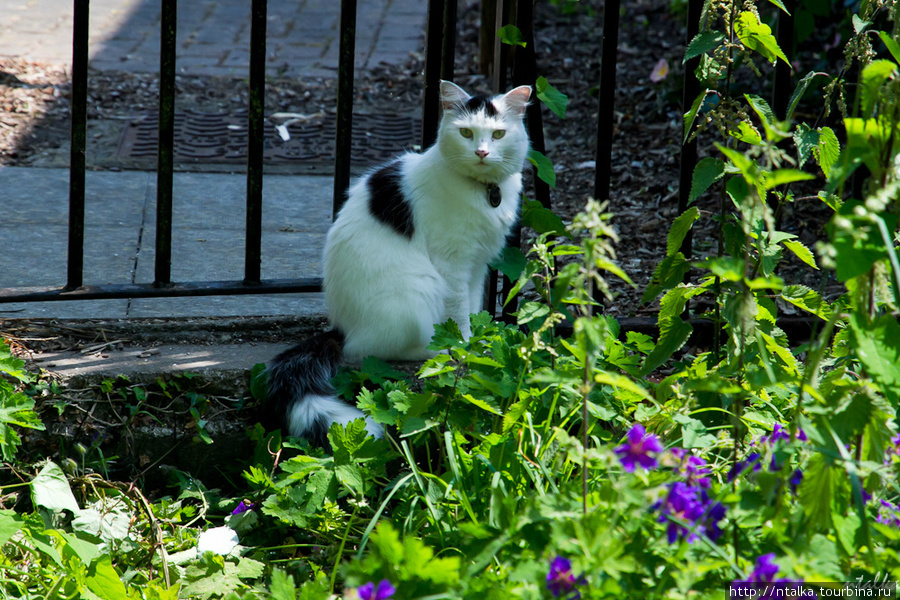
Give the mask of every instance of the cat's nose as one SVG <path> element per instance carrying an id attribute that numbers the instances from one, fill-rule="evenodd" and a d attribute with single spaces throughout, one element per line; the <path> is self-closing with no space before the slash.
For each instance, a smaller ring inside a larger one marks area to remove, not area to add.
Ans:
<path id="1" fill-rule="evenodd" d="M 488 156 L 489 152 L 488 150 L 484 149 L 476 149 L 475 152 L 478 157 L 482 159 L 486 158 Z"/>

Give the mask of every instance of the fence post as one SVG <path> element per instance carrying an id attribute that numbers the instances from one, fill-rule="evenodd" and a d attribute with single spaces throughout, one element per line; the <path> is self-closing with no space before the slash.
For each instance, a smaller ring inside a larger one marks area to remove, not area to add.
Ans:
<path id="1" fill-rule="evenodd" d="M 267 6 L 267 0 L 252 0 L 250 50 L 247 173 L 245 264 L 244 284 L 259 284 L 261 279 L 261 248 L 262 202 L 264 158 L 264 130 Z"/>
<path id="2" fill-rule="evenodd" d="M 84 233 L 85 211 L 86 130 L 88 46 L 89 40 L 89 0 L 74 0 L 72 93 L 71 106 L 72 115 L 70 155 L 67 281 L 65 289 L 70 290 L 83 286 Z"/>
<path id="3" fill-rule="evenodd" d="M 177 0 L 162 0 L 161 13 L 159 102 L 157 188 L 155 286 L 160 287 L 171 283 L 173 170 L 174 150 L 174 111 L 176 58 Z"/>
<path id="4" fill-rule="evenodd" d="M 340 33 L 338 83 L 335 150 L 335 171 L 333 197 L 333 217 L 336 217 L 345 200 L 350 181 L 351 162 L 352 108 L 353 110 L 355 45 L 357 0 L 341 0 Z"/>
<path id="5" fill-rule="evenodd" d="M 694 168 L 697 162 L 697 142 L 695 138 L 691 141 L 682 143 L 680 162 L 678 209 L 679 215 L 687 210 Z M 695 57 L 685 63 L 684 70 L 684 82 L 682 104 L 682 114 L 689 112 L 693 102 L 700 91 L 699 82 L 695 74 L 695 70 L 699 64 L 700 58 Z M 686 31 L 686 45 L 697 35 L 703 6 L 703 0 L 689 0 L 688 5 Z M 680 250 L 689 261 L 692 255 L 692 229 L 689 229 L 682 242 Z M 689 272 L 684 279 L 689 280 Z M 683 141 L 684 132 L 680 134 Z"/>
<path id="6" fill-rule="evenodd" d="M 439 100 L 440 96 L 439 81 L 443 74 L 444 65 L 443 56 L 445 50 L 443 36 L 444 32 L 445 0 L 429 0 L 427 11 L 425 63 L 424 68 L 424 85 L 421 145 L 423 150 L 431 146 L 436 140 L 440 116 Z"/>
<path id="7" fill-rule="evenodd" d="M 597 147 L 595 161 L 595 173 L 594 196 L 598 201 L 607 200 L 610 195 L 612 140 L 614 129 L 614 106 L 616 86 L 616 66 L 620 0 L 607 0 L 604 7 L 604 16 L 598 111 Z"/>

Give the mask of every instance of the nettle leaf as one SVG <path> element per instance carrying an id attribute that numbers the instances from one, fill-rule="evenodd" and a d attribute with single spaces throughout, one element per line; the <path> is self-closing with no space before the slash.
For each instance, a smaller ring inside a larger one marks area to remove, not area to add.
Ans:
<path id="1" fill-rule="evenodd" d="M 802 285 L 791 285 L 785 287 L 781 292 L 781 298 L 785 301 L 824 320 L 828 320 L 831 315 L 831 310 L 829 306 L 816 291 Z"/>
<path id="2" fill-rule="evenodd" d="M 691 207 L 674 220 L 667 237 L 667 256 L 673 256 L 679 251 L 685 238 L 692 227 L 693 223 L 700 217 L 700 210 L 696 207 Z"/>
<path id="3" fill-rule="evenodd" d="M 780 9 L 785 13 L 789 15 L 790 15 L 790 13 L 787 9 L 786 7 L 781 0 L 769 0 L 770 4 L 771 3 Z"/>
<path id="4" fill-rule="evenodd" d="M 841 150 L 840 143 L 835 133 L 831 128 L 826 126 L 818 129 L 819 138 L 816 146 L 813 151 L 817 161 L 825 176 L 830 178 L 833 168 L 839 159 Z"/>
<path id="5" fill-rule="evenodd" d="M 885 82 L 894 76 L 897 71 L 897 64 L 892 61 L 891 60 L 874 60 L 865 67 L 860 78 L 861 106 L 861 111 L 863 115 L 868 115 L 872 114 L 875 104 L 880 96 L 881 89 Z"/>
<path id="6" fill-rule="evenodd" d="M 827 73 L 819 72 L 808 72 L 798 83 L 789 101 L 788 107 L 785 118 L 786 121 L 790 121 L 797 106 L 814 79 L 818 76 L 830 77 Z"/>
<path id="7" fill-rule="evenodd" d="M 744 11 L 738 17 L 735 23 L 735 30 L 741 43 L 748 49 L 756 51 L 770 62 L 774 62 L 780 58 L 790 67 L 790 62 L 778 45 L 776 39 L 772 34 L 771 28 L 767 24 L 761 23 L 755 13 L 748 11 Z"/>
<path id="8" fill-rule="evenodd" d="M 513 24 L 509 24 L 498 29 L 497 34 L 502 43 L 509 45 L 517 45 L 522 47 L 526 47 L 526 43 L 524 40 L 524 36 L 521 30 Z"/>
<path id="9" fill-rule="evenodd" d="M 722 32 L 716 31 L 708 31 L 697 34 L 689 43 L 685 51 L 685 55 L 683 59 L 683 64 L 699 55 L 708 53 L 714 50 L 722 44 L 726 37 Z"/>
<path id="10" fill-rule="evenodd" d="M 680 284 L 684 281 L 685 276 L 690 270 L 692 265 L 681 252 L 677 252 L 672 256 L 668 256 L 658 264 L 651 278 L 651 283 L 646 288 L 642 298 L 642 302 L 651 302 L 660 293 L 664 290 L 670 289 Z"/>
<path id="11" fill-rule="evenodd" d="M 801 242 L 797 240 L 787 240 L 783 242 L 784 246 L 792 252 L 803 262 L 814 269 L 819 270 L 819 268 L 816 262 L 814 254 Z"/>
<path id="12" fill-rule="evenodd" d="M 858 35 L 864 31 L 870 24 L 871 26 L 871 21 L 864 20 L 857 15 L 853 14 L 851 19 L 854 30 L 854 32 Z"/>
<path id="13" fill-rule="evenodd" d="M 532 148 L 528 149 L 527 158 L 536 169 L 538 178 L 548 184 L 551 188 L 555 188 L 556 180 L 556 176 L 553 164 L 544 154 Z"/>
<path id="14" fill-rule="evenodd" d="M 688 204 L 692 204 L 711 186 L 723 177 L 725 170 L 725 162 L 715 157 L 706 157 L 698 161 L 694 169 L 689 197 Z"/>
<path id="15" fill-rule="evenodd" d="M 805 123 L 799 123 L 793 135 L 793 140 L 798 152 L 798 164 L 801 168 L 811 155 L 818 145 L 820 136 L 818 130 L 813 130 Z"/>
<path id="16" fill-rule="evenodd" d="M 765 174 L 763 186 L 765 190 L 770 190 L 776 187 L 790 183 L 815 179 L 815 175 L 796 169 L 780 169 Z"/>
<path id="17" fill-rule="evenodd" d="M 896 62 L 900 65 L 900 44 L 890 36 L 887 32 L 879 31 L 878 34 L 880 38 L 887 48 Z"/>
<path id="18" fill-rule="evenodd" d="M 548 81 L 545 77 L 541 76 L 536 79 L 535 87 L 537 96 L 552 112 L 564 120 L 568 101 L 568 97 L 552 85 Z"/>
<path id="19" fill-rule="evenodd" d="M 687 142 L 695 120 L 707 96 L 712 90 L 708 89 L 705 89 L 695 98 L 689 111 L 684 116 L 684 126 L 683 143 Z"/>
<path id="20" fill-rule="evenodd" d="M 528 260 L 520 248 L 512 246 L 507 246 L 502 250 L 500 256 L 490 264 L 491 268 L 498 270 L 506 277 L 512 281 L 517 281 L 524 270 Z"/>
<path id="21" fill-rule="evenodd" d="M 770 106 L 764 99 L 757 95 L 753 94 L 745 94 L 745 98 L 753 110 L 759 117 L 763 125 L 766 135 L 767 140 L 771 142 L 776 143 L 785 138 L 787 134 L 782 127 Z"/>
<path id="22" fill-rule="evenodd" d="M 547 234 L 570 237 L 561 218 L 552 211 L 542 206 L 539 201 L 533 200 L 525 203 L 522 215 L 522 224 L 532 229 L 539 234 Z"/>
<path id="23" fill-rule="evenodd" d="M 745 121 L 740 121 L 737 130 L 731 129 L 728 132 L 729 135 L 739 141 L 752 145 L 763 145 L 762 138 L 758 130 L 752 124 Z"/>
<path id="24" fill-rule="evenodd" d="M 831 525 L 832 503 L 836 482 L 837 472 L 831 465 L 827 464 L 822 454 L 815 454 L 810 458 L 809 465 L 805 471 L 803 480 L 798 491 L 801 503 L 807 518 L 815 529 L 828 529 Z"/>
<path id="25" fill-rule="evenodd" d="M 860 361 L 865 367 L 867 372 L 880 386 L 882 392 L 895 406 L 900 399 L 900 325 L 892 315 L 883 315 L 870 321 L 858 313 L 850 314 L 851 340 Z"/>

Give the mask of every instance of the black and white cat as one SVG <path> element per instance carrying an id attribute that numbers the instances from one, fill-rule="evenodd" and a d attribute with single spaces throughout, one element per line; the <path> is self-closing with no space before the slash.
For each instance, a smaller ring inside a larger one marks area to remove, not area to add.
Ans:
<path id="1" fill-rule="evenodd" d="M 352 406 L 336 398 L 331 380 L 343 356 L 353 361 L 372 355 L 385 359 L 418 360 L 434 355 L 427 348 L 437 324 L 453 318 L 466 338 L 470 335 L 469 314 L 481 311 L 487 264 L 499 254 L 519 212 L 523 170 L 529 145 L 523 119 L 532 89 L 525 85 L 493 98 L 472 96 L 453 83 L 444 81 L 439 88 L 443 112 L 436 143 L 423 153 L 407 153 L 360 179 L 349 191 L 348 198 L 327 235 L 324 253 L 324 292 L 332 328 L 275 357 L 268 366 L 269 401 L 275 416 L 290 435 L 323 440 L 332 422 L 346 423 L 365 416 L 367 431 L 381 438 L 381 426 Z"/>

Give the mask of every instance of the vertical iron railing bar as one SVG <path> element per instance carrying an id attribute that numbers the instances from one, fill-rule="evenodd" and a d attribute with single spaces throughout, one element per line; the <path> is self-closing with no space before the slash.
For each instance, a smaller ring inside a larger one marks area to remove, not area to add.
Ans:
<path id="1" fill-rule="evenodd" d="M 515 48 L 513 56 L 512 81 L 511 87 L 523 85 L 530 85 L 534 88 L 537 77 L 536 54 L 534 35 L 534 4 L 530 0 L 517 4 L 516 11 L 516 25 L 522 33 L 525 46 Z M 540 153 L 545 153 L 545 143 L 541 108 L 541 104 L 534 96 L 526 111 L 528 133 L 532 148 Z M 551 204 L 549 184 L 538 177 L 534 177 L 533 185 L 536 199 L 546 208 L 550 208 Z"/>
<path id="2" fill-rule="evenodd" d="M 355 44 L 357 13 L 357 0 L 341 0 L 338 82 L 335 140 L 335 168 L 333 198 L 333 217 L 336 217 L 345 200 L 351 177 L 351 152 L 352 118 L 354 87 Z"/>
<path id="3" fill-rule="evenodd" d="M 81 287 L 83 283 L 85 206 L 86 134 L 88 57 L 89 49 L 89 0 L 75 0 L 74 4 L 72 89 L 71 110 L 72 115 L 69 180 L 68 250 L 67 265 L 67 283 L 65 289 L 70 290 Z"/>
<path id="4" fill-rule="evenodd" d="M 249 101 L 248 124 L 246 220 L 245 249 L 245 268 L 244 283 L 249 285 L 261 283 L 261 246 L 264 139 L 267 11 L 267 0 L 252 0 L 249 78 Z"/>
<path id="5" fill-rule="evenodd" d="M 496 7 L 497 7 L 494 36 L 494 52 L 492 82 L 492 87 L 494 94 L 498 94 L 506 90 L 508 74 L 508 54 L 507 49 L 496 34 L 499 29 L 510 23 L 511 4 L 513 0 L 497 0 Z"/>
<path id="6" fill-rule="evenodd" d="M 155 286 L 165 286 L 171 284 L 172 234 L 173 174 L 174 150 L 174 132 L 177 11 L 177 0 L 162 0 L 160 32 L 160 64 L 157 183 L 155 281 Z"/>
<path id="7" fill-rule="evenodd" d="M 604 19 L 602 36 L 597 138 L 595 164 L 594 198 L 601 202 L 610 198 L 612 141 L 614 133 L 614 108 L 616 88 L 616 69 L 620 0 L 606 0 L 604 8 Z"/>
<path id="8" fill-rule="evenodd" d="M 697 139 L 682 144 L 679 170 L 678 215 L 682 214 L 688 209 L 693 173 L 698 158 Z M 682 114 L 688 114 L 696 97 L 700 92 L 700 84 L 694 72 L 699 65 L 700 57 L 695 57 L 686 62 L 684 70 L 684 81 L 682 103 Z M 686 31 L 686 45 L 699 33 L 699 28 L 703 5 L 703 0 L 689 0 L 688 5 Z M 682 242 L 680 250 L 689 261 L 692 256 L 692 243 L 693 237 L 692 230 L 688 230 L 687 234 Z M 690 271 L 685 276 L 685 282 L 690 281 Z"/>
<path id="9" fill-rule="evenodd" d="M 441 79 L 453 82 L 455 70 L 456 42 L 456 35 L 457 15 L 458 11 L 457 0 L 445 0 L 444 4 L 442 30 L 441 71 Z"/>
<path id="10" fill-rule="evenodd" d="M 445 0 L 429 0 L 427 11 L 425 58 L 424 71 L 424 83 L 421 145 L 423 150 L 431 146 L 436 140 L 440 116 L 440 78 L 442 77 L 444 44 L 443 42 L 445 9 Z M 446 0 L 452 2 L 456 0 Z"/>

